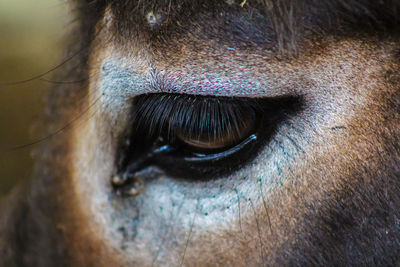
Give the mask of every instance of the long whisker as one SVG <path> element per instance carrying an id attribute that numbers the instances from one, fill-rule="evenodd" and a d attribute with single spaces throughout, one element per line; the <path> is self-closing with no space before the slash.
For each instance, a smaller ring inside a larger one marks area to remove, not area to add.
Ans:
<path id="1" fill-rule="evenodd" d="M 192 221 L 190 228 L 189 234 L 187 239 L 184 251 L 182 257 L 181 262 L 179 266 L 182 267 L 184 263 L 184 260 L 186 253 L 190 240 L 192 232 L 197 215 L 197 213 L 200 201 L 197 198 L 197 202 L 196 207 Z"/>
<path id="2" fill-rule="evenodd" d="M 59 81 L 51 80 L 43 78 L 41 78 L 38 80 L 52 84 L 77 84 L 82 83 L 86 81 L 87 81 L 87 79 L 83 79 L 74 81 Z"/>
<path id="3" fill-rule="evenodd" d="M 239 226 L 242 234 L 244 234 L 243 231 L 242 227 L 241 214 L 240 199 L 239 193 L 237 189 L 235 188 L 233 188 L 233 192 L 234 190 L 237 195 L 238 207 Z"/>
<path id="4" fill-rule="evenodd" d="M 48 74 L 56 70 L 74 58 L 85 50 L 89 48 L 85 47 L 80 49 L 68 57 L 60 63 L 53 67 L 47 71 L 32 77 L 24 80 L 12 82 L 0 82 L 0 89 L 1 87 L 2 86 L 7 86 L 18 85 L 30 82 L 38 79 L 43 77 Z"/>
<path id="5" fill-rule="evenodd" d="M 270 230 L 271 235 L 272 233 L 272 225 L 271 223 L 270 216 L 266 203 L 262 188 L 262 180 L 260 177 L 259 182 L 259 187 L 260 193 L 262 200 L 268 222 Z"/>
<path id="6" fill-rule="evenodd" d="M 88 44 L 83 45 L 83 46 L 63 60 L 58 64 L 48 70 L 44 72 L 27 79 L 18 81 L 8 82 L 0 82 L 0 89 L 3 87 L 7 86 L 11 86 L 23 84 L 28 83 L 41 78 L 53 72 L 63 66 L 70 61 L 85 51 L 88 51 L 90 48 L 89 44 Z M 95 38 L 101 33 L 105 26 L 101 26 L 97 32 L 93 34 L 93 39 L 97 39 Z"/>
<path id="7" fill-rule="evenodd" d="M 23 145 L 20 145 L 1 152 L 3 153 L 7 153 L 12 152 L 16 150 L 23 149 L 31 146 L 36 145 L 53 137 L 59 134 L 67 129 L 82 117 L 97 103 L 100 98 L 99 96 L 98 98 L 94 100 L 92 104 L 91 104 L 82 112 L 81 113 L 66 124 L 65 125 L 54 132 L 44 137 Z"/>
<path id="8" fill-rule="evenodd" d="M 181 210 L 182 207 L 185 201 L 185 197 L 184 196 L 181 202 L 175 215 L 171 211 L 171 217 L 170 219 L 172 222 L 168 228 L 166 230 L 160 243 L 160 245 L 155 255 L 151 266 L 154 266 L 158 259 L 158 257 L 160 253 L 169 233 L 173 232 L 173 229 L 179 217 Z M 171 219 L 176 218 L 173 220 Z"/>
<path id="9" fill-rule="evenodd" d="M 249 198 L 250 205 L 253 211 L 258 233 L 260 245 L 260 258 L 261 258 L 263 262 L 263 266 L 265 266 L 264 261 L 263 253 L 263 249 L 264 245 L 262 239 L 261 230 L 257 215 L 256 210 L 255 210 L 253 202 L 251 198 Z"/>

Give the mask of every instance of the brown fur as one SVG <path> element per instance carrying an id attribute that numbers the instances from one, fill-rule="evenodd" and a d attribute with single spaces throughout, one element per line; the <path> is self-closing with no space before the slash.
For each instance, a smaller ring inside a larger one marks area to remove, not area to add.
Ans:
<path id="1" fill-rule="evenodd" d="M 33 181 L 17 191 L 3 204 L 0 225 L 0 264 L 7 266 L 160 266 L 187 266 L 396 265 L 400 260 L 400 142 L 399 37 L 396 31 L 399 4 L 395 1 L 248 1 L 242 9 L 241 5 L 207 1 L 115 1 L 77 2 L 81 24 L 77 31 L 78 47 L 90 44 L 70 66 L 80 65 L 73 75 L 88 79 L 84 86 L 58 88 L 49 99 L 49 110 L 52 132 L 73 119 L 72 127 L 44 144 Z M 206 83 L 203 72 L 229 78 L 233 85 L 259 79 L 268 86 L 257 96 L 272 97 L 287 95 L 302 95 L 305 102 L 304 109 L 282 126 L 263 152 L 236 174 L 209 182 L 178 183 L 167 176 L 161 179 L 170 186 L 171 193 L 165 195 L 166 202 L 183 194 L 177 208 L 165 211 L 158 207 L 150 207 L 151 211 L 141 210 L 146 200 L 116 196 L 110 185 L 110 178 L 116 171 L 115 161 L 120 141 L 129 126 L 129 96 L 124 101 L 125 105 L 112 106 L 110 99 L 118 99 L 120 92 L 101 92 L 102 67 L 108 58 L 114 58 L 125 69 L 143 78 L 152 71 L 159 73 L 164 72 L 171 80 L 151 80 L 154 90 L 164 87 L 181 92 L 200 79 L 200 87 Z M 210 198 L 216 187 L 220 189 L 214 202 L 233 212 L 220 217 L 209 214 L 205 199 Z M 150 10 L 164 16 L 161 24 L 146 25 L 146 15 Z M 219 203 L 218 194 L 234 195 L 234 203 Z M 247 181 L 253 181 L 255 186 L 249 191 L 244 190 Z M 204 227 L 196 222 L 208 223 L 207 217 L 212 223 Z M 194 203 L 193 209 L 185 209 L 187 203 Z M 264 23 L 257 23 L 262 16 Z"/>

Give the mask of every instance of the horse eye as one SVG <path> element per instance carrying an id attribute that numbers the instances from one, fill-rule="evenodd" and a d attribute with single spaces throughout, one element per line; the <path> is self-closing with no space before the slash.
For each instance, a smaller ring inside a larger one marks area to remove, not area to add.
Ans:
<path id="1" fill-rule="evenodd" d="M 202 152 L 204 153 L 223 150 L 236 145 L 256 131 L 256 123 L 257 117 L 253 109 L 249 108 L 246 109 L 242 108 L 223 116 L 212 114 L 205 114 L 202 122 L 201 122 L 193 128 L 178 128 L 174 129 L 175 137 L 179 143 L 181 143 L 188 149 L 197 152 Z"/>
<path id="2" fill-rule="evenodd" d="M 138 95 L 133 104 L 132 130 L 127 143 L 120 148 L 117 174 L 113 177 L 112 182 L 115 187 L 119 187 L 137 178 L 138 173 L 146 173 L 152 177 L 150 169 L 156 167 L 170 177 L 180 179 L 205 181 L 222 177 L 243 167 L 257 156 L 259 149 L 268 144 L 269 139 L 273 136 L 279 125 L 285 122 L 288 117 L 297 112 L 302 105 L 301 98 L 295 97 L 268 99 L 234 98 L 167 94 Z M 155 178 L 145 178 L 148 183 Z"/>

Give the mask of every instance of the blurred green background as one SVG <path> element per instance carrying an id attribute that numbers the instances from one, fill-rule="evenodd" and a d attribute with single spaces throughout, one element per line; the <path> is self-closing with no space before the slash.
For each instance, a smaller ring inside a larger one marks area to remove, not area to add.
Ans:
<path id="1" fill-rule="evenodd" d="M 61 60 L 64 46 L 63 41 L 70 24 L 70 19 L 68 15 L 69 7 L 65 0 L 0 0 L 0 139 L 0 196 L 9 192 L 17 182 L 30 176 L 33 168 L 33 160 L 31 156 L 32 147 L 5 152 L 9 148 L 24 145 L 44 136 L 34 136 L 32 129 L 35 123 L 41 118 L 44 108 L 42 97 L 50 87 L 46 81 L 37 79 L 33 81 L 14 85 L 5 85 L 5 83 L 29 79 L 47 71 L 57 65 Z M 43 78 L 51 79 L 51 73 Z"/>

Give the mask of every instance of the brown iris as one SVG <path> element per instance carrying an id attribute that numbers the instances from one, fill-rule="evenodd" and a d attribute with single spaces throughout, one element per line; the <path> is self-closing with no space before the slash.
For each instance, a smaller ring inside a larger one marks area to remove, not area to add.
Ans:
<path id="1" fill-rule="evenodd" d="M 205 150 L 215 150 L 226 149 L 239 143 L 253 133 L 256 125 L 254 112 L 247 110 L 240 109 L 233 113 L 234 117 L 232 118 L 227 118 L 223 116 L 219 117 L 219 120 L 215 121 L 215 118 L 210 118 L 210 120 L 214 119 L 216 127 L 207 127 L 201 131 L 190 131 L 189 129 L 181 128 L 175 129 L 175 134 L 178 139 L 186 145 L 195 149 Z"/>

